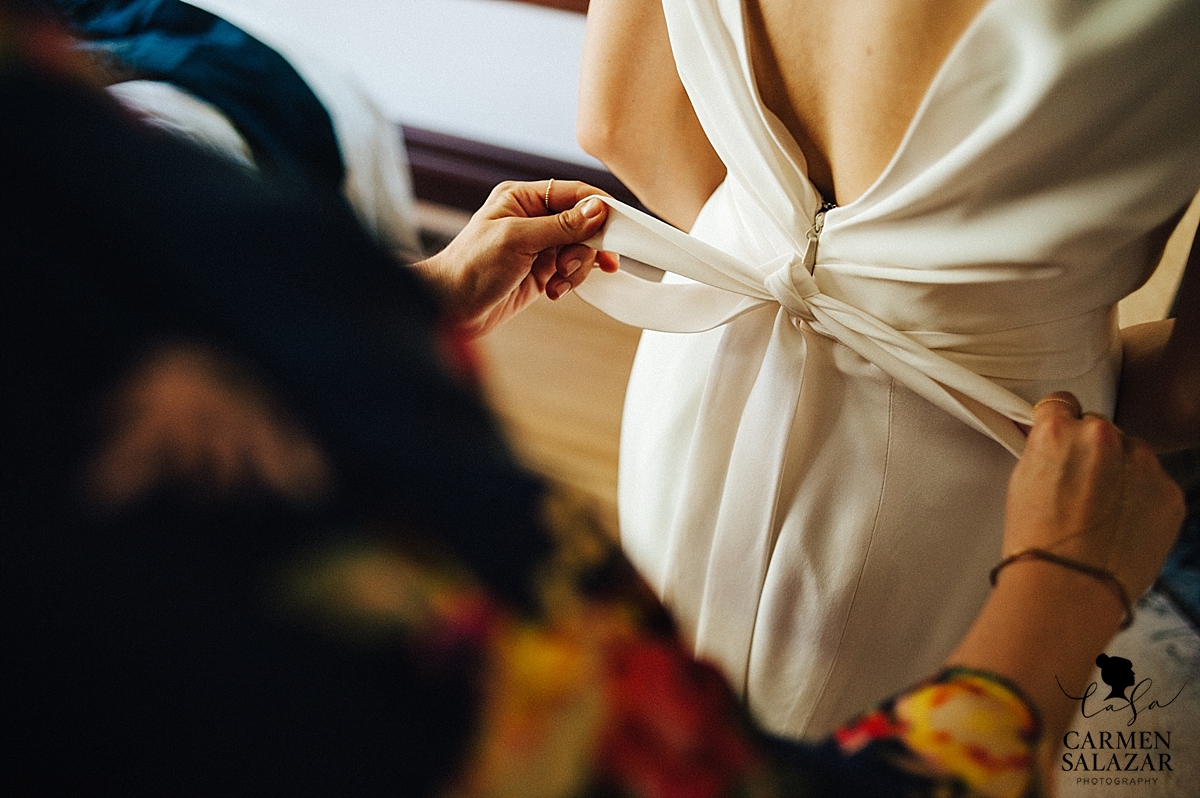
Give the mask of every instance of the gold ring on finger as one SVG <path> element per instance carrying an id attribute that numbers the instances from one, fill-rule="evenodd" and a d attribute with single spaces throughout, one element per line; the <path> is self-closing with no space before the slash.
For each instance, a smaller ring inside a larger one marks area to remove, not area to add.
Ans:
<path id="1" fill-rule="evenodd" d="M 1075 401 L 1056 396 L 1047 396 L 1036 403 L 1032 408 L 1031 413 L 1036 413 L 1037 409 L 1044 404 L 1051 402 L 1055 402 L 1063 404 L 1071 408 L 1075 417 L 1079 419 L 1082 415 L 1082 409 L 1077 400 Z"/>

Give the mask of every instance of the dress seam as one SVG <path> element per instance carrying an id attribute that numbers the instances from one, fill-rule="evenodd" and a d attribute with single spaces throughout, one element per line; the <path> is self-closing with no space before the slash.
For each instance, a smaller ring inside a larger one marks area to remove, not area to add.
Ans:
<path id="1" fill-rule="evenodd" d="M 831 679 L 848 631 L 850 616 L 856 601 L 877 532 L 888 481 L 888 472 L 893 441 L 893 419 L 895 384 L 895 378 L 889 379 L 888 398 L 887 433 L 883 469 L 875 515 L 871 527 L 866 550 L 861 562 L 846 612 L 846 618 L 834 652 L 808 715 L 805 719 L 805 725 L 812 718 L 825 695 L 829 680 Z"/>

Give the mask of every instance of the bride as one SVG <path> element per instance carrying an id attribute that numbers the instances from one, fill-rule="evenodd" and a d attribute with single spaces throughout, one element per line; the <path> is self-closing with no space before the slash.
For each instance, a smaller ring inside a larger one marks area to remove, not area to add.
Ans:
<path id="1" fill-rule="evenodd" d="M 621 435 L 621 543 L 676 614 L 699 654 L 717 661 L 769 729 L 793 735 L 819 737 L 844 717 L 883 698 L 944 658 L 977 612 L 1000 549 L 1003 496 L 1031 401 L 1060 388 L 1164 450 L 1200 445 L 1200 255 L 1193 251 L 1176 320 L 1118 331 L 1114 305 L 1148 278 L 1171 228 L 1200 186 L 1200 4 L 1194 0 L 873 0 L 857 4 L 793 0 L 591 0 L 582 74 L 579 139 L 663 219 L 756 270 L 765 295 L 780 298 L 727 317 L 715 329 L 667 323 L 644 333 L 631 377 Z M 656 290 L 703 289 L 670 272 Z"/>

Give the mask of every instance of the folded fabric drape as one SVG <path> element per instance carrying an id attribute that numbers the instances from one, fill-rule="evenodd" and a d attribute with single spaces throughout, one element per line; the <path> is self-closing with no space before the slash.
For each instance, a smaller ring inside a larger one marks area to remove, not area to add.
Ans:
<path id="1" fill-rule="evenodd" d="M 1025 437 L 1016 424 L 1032 424 L 1031 404 L 969 367 L 933 350 L 939 334 L 904 333 L 867 313 L 823 292 L 804 264 L 805 253 L 789 253 L 757 268 L 616 200 L 600 197 L 610 208 L 606 229 L 588 244 L 691 279 L 693 283 L 658 283 L 637 277 L 625 270 L 609 275 L 595 273 L 577 291 L 581 298 L 619 321 L 646 329 L 677 333 L 700 332 L 721 326 L 744 314 L 776 303 L 798 324 L 808 324 L 818 333 L 838 340 L 940 408 L 992 438 L 1018 457 L 1023 450 Z M 1023 347 L 1014 339 L 1005 348 L 1005 376 L 1031 378 L 1035 376 L 1013 373 L 1013 353 L 1028 352 L 1017 360 L 1032 368 L 1045 368 L 1044 354 L 1035 347 Z M 1096 324 L 1094 316 L 1066 320 L 1074 326 Z M 986 369 L 989 358 L 977 354 L 972 358 L 977 369 Z M 1104 340 L 1093 335 L 1071 336 L 1072 341 Z M 1032 344 L 1046 333 L 1038 324 L 1036 336 L 1026 336 Z M 1098 360 L 1102 353 L 1083 353 Z"/>

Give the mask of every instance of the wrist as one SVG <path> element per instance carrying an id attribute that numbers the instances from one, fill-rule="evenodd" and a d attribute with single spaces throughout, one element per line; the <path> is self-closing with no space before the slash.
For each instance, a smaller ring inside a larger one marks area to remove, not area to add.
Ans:
<path id="1" fill-rule="evenodd" d="M 1005 571 L 1009 576 L 1009 581 L 1019 580 L 1022 584 L 1012 587 L 1025 591 L 1035 591 L 1047 601 L 1054 601 L 1063 612 L 1093 614 L 1097 616 L 1097 624 L 1111 634 L 1120 628 L 1125 616 L 1124 603 L 1116 594 L 1111 585 L 1089 574 L 1061 566 L 1053 562 L 1031 558 L 1014 561 Z M 997 577 L 997 588 L 1005 578 L 1003 573 Z"/>
<path id="2" fill-rule="evenodd" d="M 1046 562 L 1031 560 L 1013 564 L 1004 570 L 972 629 L 949 664 L 997 670 L 991 667 L 992 657 L 999 652 L 1027 661 L 1030 667 L 1038 668 L 1037 658 L 1069 658 L 1077 654 L 1081 662 L 1095 656 L 1119 629 L 1123 615 L 1122 609 L 1109 590 L 1093 579 Z M 969 660 L 958 656 L 967 649 L 973 653 Z M 981 644 L 973 648 L 965 644 L 972 641 Z"/>
<path id="3" fill-rule="evenodd" d="M 1089 576 L 1041 560 L 1021 560 L 1004 569 L 977 620 L 947 664 L 989 670 L 1015 683 L 1034 699 L 1053 729 L 1063 709 L 1061 689 L 1074 690 L 1086 682 L 1096 657 L 1120 627 L 1124 611 L 1109 589 Z"/>
<path id="4" fill-rule="evenodd" d="M 408 265 L 427 286 L 431 288 L 441 304 L 443 312 L 448 316 L 451 322 L 457 323 L 457 318 L 455 298 L 458 293 L 453 282 L 453 272 L 445 266 L 443 253 L 439 253 Z"/>
<path id="5" fill-rule="evenodd" d="M 946 664 L 988 670 L 1018 686 L 1036 704 L 1045 724 L 1047 740 L 1058 740 L 1069 722 L 1073 705 L 1066 694 L 1078 695 L 1091 675 L 1095 660 L 1120 627 L 1124 611 L 1107 587 L 1086 575 L 1040 560 L 1021 560 L 1004 569 L 975 623 Z"/>
<path id="6" fill-rule="evenodd" d="M 1028 547 L 1020 550 L 1006 557 L 997 564 L 989 574 L 990 583 L 995 587 L 1002 571 L 1013 566 L 1038 562 L 1074 574 L 1085 577 L 1106 588 L 1122 610 L 1121 630 L 1131 625 L 1133 614 L 1132 603 L 1129 592 L 1124 583 L 1111 571 L 1075 558 L 1061 555 L 1046 549 L 1035 547 Z M 1067 574 L 1058 573 L 1057 578 L 1062 580 Z M 1055 579 L 1054 575 L 1043 578 Z"/>

